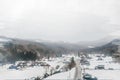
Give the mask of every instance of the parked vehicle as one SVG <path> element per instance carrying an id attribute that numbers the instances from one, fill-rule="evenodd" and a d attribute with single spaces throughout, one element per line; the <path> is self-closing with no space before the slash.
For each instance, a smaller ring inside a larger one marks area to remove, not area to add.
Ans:
<path id="1" fill-rule="evenodd" d="M 101 57 L 98 57 L 97 61 L 98 59 L 98 61 L 103 60 Z"/>
<path id="2" fill-rule="evenodd" d="M 94 68 L 96 69 L 101 69 L 99 70 L 104 69 L 105 69 L 104 65 L 99 65 Z"/>
<path id="3" fill-rule="evenodd" d="M 108 70 L 115 70 L 112 68 L 108 68 Z"/>
<path id="4" fill-rule="evenodd" d="M 12 65 L 7 69 L 14 69 L 18 70 L 17 66 L 13 65 Z"/>
<path id="5" fill-rule="evenodd" d="M 90 62 L 89 61 L 85 61 L 85 63 L 84 64 L 89 66 L 90 64 Z"/>
<path id="6" fill-rule="evenodd" d="M 81 65 L 90 65 L 90 62 L 84 59 L 81 59 L 80 61 Z"/>

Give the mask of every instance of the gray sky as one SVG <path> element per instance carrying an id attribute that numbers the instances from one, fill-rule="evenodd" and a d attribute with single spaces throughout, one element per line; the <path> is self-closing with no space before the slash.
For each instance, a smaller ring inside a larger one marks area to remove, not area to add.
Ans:
<path id="1" fill-rule="evenodd" d="M 115 35 L 119 36 L 120 32 L 120 0 L 0 0 L 0 35 L 11 37 L 14 37 L 28 39 L 39 39 L 55 41 L 67 41 L 71 42 L 84 41 L 90 41 L 99 39 L 104 37 L 108 35 Z"/>

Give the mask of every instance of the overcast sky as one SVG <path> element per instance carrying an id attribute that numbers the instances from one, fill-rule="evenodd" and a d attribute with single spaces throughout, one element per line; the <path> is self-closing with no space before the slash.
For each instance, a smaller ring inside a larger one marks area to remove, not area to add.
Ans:
<path id="1" fill-rule="evenodd" d="M 71 42 L 84 41 L 90 41 L 99 39 L 104 37 L 108 35 L 119 35 L 120 33 L 120 0 L 0 0 L 0 35 L 4 36 L 21 38 L 26 39 L 39 39 L 55 41 L 67 41 Z"/>

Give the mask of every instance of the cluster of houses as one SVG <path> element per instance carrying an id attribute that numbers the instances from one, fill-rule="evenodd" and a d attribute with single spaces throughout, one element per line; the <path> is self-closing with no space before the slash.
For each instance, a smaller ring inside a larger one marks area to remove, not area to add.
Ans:
<path id="1" fill-rule="evenodd" d="M 54 66 L 49 64 L 49 62 L 52 62 L 48 60 L 49 61 L 18 61 L 11 65 L 11 67 L 10 65 L 8 69 L 11 70 L 11 69 L 20 70 L 24 70 L 24 69 L 32 67 L 35 68 L 35 66 L 38 67 L 43 67 L 43 68 L 45 71 L 43 76 L 37 77 L 39 79 L 40 77 L 40 80 L 47 77 L 52 75 L 55 74 L 68 71 L 69 69 L 70 60 L 62 59 L 62 61 L 58 61 L 58 64 Z"/>
<path id="2" fill-rule="evenodd" d="M 50 65 L 44 62 L 36 61 L 20 61 L 16 62 L 16 63 L 11 65 L 8 69 L 21 69 L 30 67 L 39 66 L 43 66 L 50 67 Z"/>

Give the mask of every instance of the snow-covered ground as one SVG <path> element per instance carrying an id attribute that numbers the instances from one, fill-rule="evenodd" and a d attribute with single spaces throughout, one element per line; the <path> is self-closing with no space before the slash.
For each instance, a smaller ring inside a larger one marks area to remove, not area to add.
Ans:
<path id="1" fill-rule="evenodd" d="M 97 77 L 98 79 L 99 80 L 119 80 L 120 70 L 120 64 L 118 63 L 114 63 L 113 59 L 111 58 L 113 57 L 102 57 L 102 60 L 98 60 L 98 57 L 92 56 L 92 58 L 93 59 L 89 60 L 90 64 L 89 66 L 83 66 L 88 69 L 85 70 L 85 72 Z M 104 65 L 105 67 L 105 69 L 103 70 L 95 70 L 95 67 L 98 65 Z M 113 70 L 108 70 L 111 68 Z"/>
<path id="2" fill-rule="evenodd" d="M 120 64 L 118 63 L 114 63 L 112 58 L 110 57 L 101 58 L 104 60 L 98 60 L 98 57 L 93 57 L 90 61 L 89 59 L 90 65 L 86 66 L 88 65 L 83 66 L 86 68 L 92 69 L 96 69 L 94 68 L 98 65 L 104 65 L 105 67 L 105 69 L 107 69 L 111 68 L 115 70 L 120 70 Z"/>
<path id="3" fill-rule="evenodd" d="M 119 80 L 120 72 L 120 70 L 86 70 L 87 73 L 92 74 L 92 75 L 97 77 L 98 79 L 99 80 Z"/>
<path id="4" fill-rule="evenodd" d="M 86 66 L 87 67 L 90 69 L 86 69 L 85 72 L 86 73 L 88 73 L 92 75 L 93 76 L 97 77 L 98 79 L 99 80 L 119 80 L 120 70 L 120 64 L 116 63 L 114 63 L 112 58 L 110 57 L 106 57 L 101 60 L 98 60 L 98 57 L 93 56 L 91 60 L 89 60 L 90 62 L 90 66 Z M 75 68 L 74 68 L 70 71 L 56 74 L 45 79 L 46 80 L 51 80 L 55 79 L 60 80 L 58 79 L 62 80 L 66 80 L 69 79 L 74 80 L 75 72 Z M 95 66 L 97 66 L 98 65 L 105 65 L 105 70 L 95 70 Z M 115 70 L 108 70 L 109 68 L 113 68 Z M 86 67 L 85 66 L 83 67 L 82 65 L 82 68 Z"/>
<path id="5" fill-rule="evenodd" d="M 46 69 L 46 67 L 42 66 L 27 67 L 21 69 L 15 70 L 17 69 L 7 69 L 12 65 L 14 64 L 9 64 L 2 66 L 0 66 L 0 80 L 20 80 L 31 79 L 33 77 L 42 77 L 46 72 L 50 74 L 50 70 L 53 69 L 53 71 L 58 71 L 54 68 L 59 65 L 59 68 L 58 69 L 62 68 L 65 64 L 64 65 L 65 60 L 66 62 L 70 60 L 70 58 L 66 57 L 62 58 L 54 58 L 50 60 L 45 59 L 47 60 L 43 61 L 41 61 L 50 65 L 50 67 Z M 18 63 L 20 62 L 16 62 L 16 64 Z M 72 72 L 74 72 L 73 69 Z M 23 60 L 22 62 L 24 62 Z"/>
<path id="6" fill-rule="evenodd" d="M 74 80 L 75 68 L 73 68 L 73 69 L 69 71 L 56 74 L 49 77 L 43 80 Z"/>
<path id="7" fill-rule="evenodd" d="M 88 60 L 90 63 L 90 65 L 82 66 L 82 68 L 88 68 L 86 69 L 85 69 L 85 73 L 88 73 L 92 75 L 97 77 L 98 79 L 99 80 L 119 80 L 120 70 L 120 64 L 116 63 L 114 63 L 113 59 L 110 57 L 102 57 L 102 60 L 98 60 L 98 57 L 94 56 L 92 56 L 92 59 L 88 59 Z M 8 69 L 8 68 L 11 64 L 8 65 L 0 66 L 0 80 L 19 80 L 19 79 L 21 80 L 30 79 L 30 78 L 39 76 L 40 77 L 44 75 L 46 73 L 46 68 L 42 66 L 38 66 L 23 68 L 22 70 Z M 47 72 L 51 73 L 50 72 L 50 69 L 52 69 L 56 70 L 56 66 L 60 65 L 58 69 L 62 68 L 66 63 L 70 61 L 70 59 L 72 56 L 63 56 L 65 57 L 57 58 L 51 58 L 50 60 L 46 60 L 48 59 L 41 61 L 44 62 L 50 65 L 49 71 L 48 69 Z M 65 80 L 70 79 L 74 80 L 76 68 L 72 68 L 74 69 L 68 71 L 55 74 L 52 75 L 44 79 L 45 80 L 51 80 L 55 79 L 60 80 Z M 98 65 L 104 65 L 105 67 L 105 69 L 103 70 L 95 70 L 95 67 Z M 111 68 L 114 70 L 109 70 L 109 68 Z M 76 59 L 79 58 L 74 56 Z"/>
<path id="8" fill-rule="evenodd" d="M 0 80 L 16 80 L 20 79 L 18 80 L 30 79 L 32 77 L 42 76 L 44 72 L 44 71 L 43 67 L 37 67 L 29 68 L 21 70 L 9 70 L 3 67 L 0 67 Z"/>

